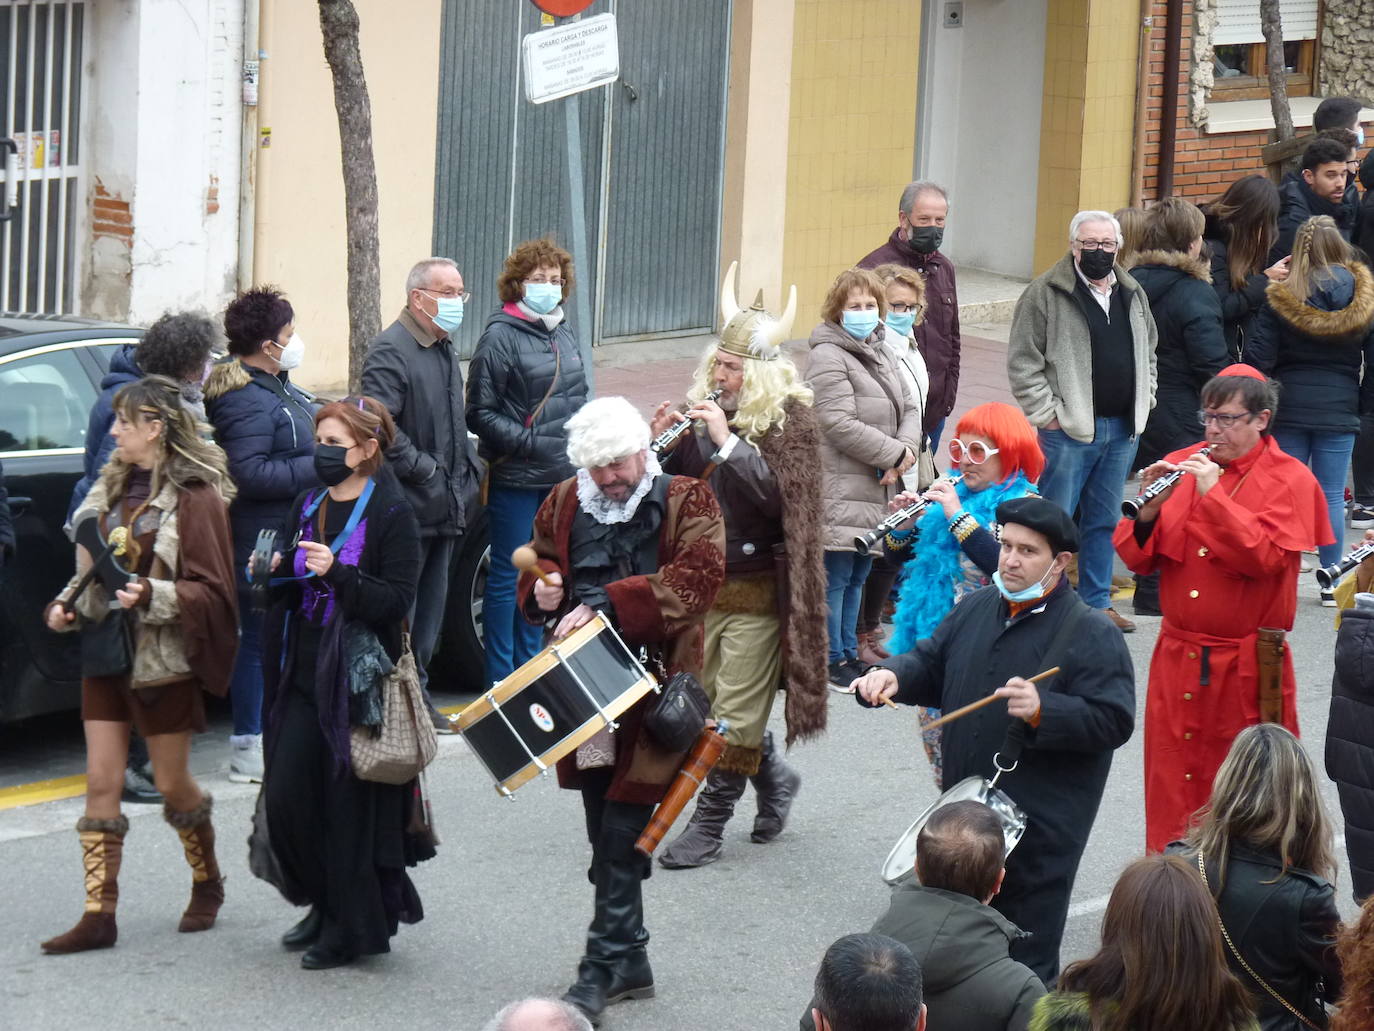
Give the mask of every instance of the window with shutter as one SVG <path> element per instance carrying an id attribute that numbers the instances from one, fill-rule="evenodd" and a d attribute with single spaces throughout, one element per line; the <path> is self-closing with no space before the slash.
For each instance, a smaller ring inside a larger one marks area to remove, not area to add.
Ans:
<path id="1" fill-rule="evenodd" d="M 1266 47 L 1261 25 L 1259 0 L 1213 0 L 1217 20 L 1210 39 L 1214 82 L 1210 98 L 1216 101 L 1268 99 L 1269 93 L 1266 64 Z M 1280 0 L 1288 93 L 1294 96 L 1311 96 L 1321 9 L 1320 0 Z"/>

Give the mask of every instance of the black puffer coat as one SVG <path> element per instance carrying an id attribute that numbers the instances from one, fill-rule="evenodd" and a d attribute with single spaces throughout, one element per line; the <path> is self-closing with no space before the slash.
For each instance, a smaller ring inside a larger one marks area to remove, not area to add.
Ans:
<path id="1" fill-rule="evenodd" d="M 1204 240 L 1209 253 L 1211 282 L 1220 302 L 1223 320 L 1223 330 L 1230 355 L 1239 360 L 1246 343 L 1253 332 L 1253 320 L 1265 303 L 1267 286 L 1271 280 L 1260 270 L 1247 276 L 1243 288 L 1237 289 L 1232 285 L 1229 263 L 1229 230 L 1209 214 L 1204 232 Z"/>
<path id="2" fill-rule="evenodd" d="M 1359 173 L 1359 179 L 1365 190 L 1360 208 L 1356 234 L 1354 242 L 1363 252 L 1367 263 L 1374 263 L 1374 150 L 1371 150 L 1362 161 Z"/>
<path id="3" fill-rule="evenodd" d="M 1282 388 L 1275 426 L 1326 433 L 1359 433 L 1361 413 L 1374 412 L 1374 376 L 1361 377 L 1362 364 L 1374 362 L 1374 279 L 1362 262 L 1348 267 L 1334 266 L 1330 275 L 1314 281 L 1312 292 L 1306 302 L 1299 302 L 1284 284 L 1272 283 L 1267 292 L 1269 302 L 1255 321 L 1255 334 L 1246 349 L 1247 362 L 1278 380 Z"/>
<path id="4" fill-rule="evenodd" d="M 1291 867 L 1284 873 L 1279 857 L 1233 843 L 1222 879 L 1211 856 L 1206 857 L 1207 880 L 1221 919 L 1235 947 L 1247 963 L 1267 984 L 1320 1028 L 1328 1025 L 1323 1001 L 1333 1002 L 1341 996 L 1342 971 L 1333 946 L 1340 923 L 1332 884 L 1315 873 Z M 1303 1025 L 1248 975 L 1228 947 L 1226 956 L 1233 972 L 1256 999 L 1261 1031 L 1301 1031 Z M 1179 854 L 1196 867 L 1196 854 L 1175 842 L 1166 851 Z"/>
<path id="5" fill-rule="evenodd" d="M 1350 865 L 1355 899 L 1361 903 L 1374 893 L 1374 610 L 1356 609 L 1344 611 L 1336 643 L 1334 675 L 1325 749 L 1325 766 L 1328 776 L 1336 783 L 1345 827 L 1346 848 Z"/>
<path id="6" fill-rule="evenodd" d="M 1140 254 L 1130 273 L 1147 294 L 1158 333 L 1156 402 L 1138 444 L 1134 468 L 1146 467 L 1167 454 L 1197 440 L 1201 431 L 1197 416 L 1202 386 L 1231 362 L 1223 333 L 1221 306 L 1205 263 L 1180 252 L 1148 251 Z"/>
<path id="7" fill-rule="evenodd" d="M 229 472 L 239 490 L 229 509 L 234 542 L 235 570 L 243 570 L 261 529 L 274 529 L 281 535 L 285 517 L 295 496 L 320 482 L 313 467 L 315 398 L 290 382 L 287 374 L 274 375 L 233 358 L 215 365 L 205 385 L 206 412 L 217 442 L 226 454 Z"/>
<path id="8" fill-rule="evenodd" d="M 486 325 L 469 368 L 467 425 L 479 439 L 479 454 L 490 463 L 490 481 L 493 485 L 522 489 L 548 489 L 572 475 L 573 469 L 566 455 L 567 438 L 565 423 L 587 401 L 588 387 L 576 339 L 564 321 L 550 333 L 541 322 L 531 322 L 503 311 L 494 314 Z"/>

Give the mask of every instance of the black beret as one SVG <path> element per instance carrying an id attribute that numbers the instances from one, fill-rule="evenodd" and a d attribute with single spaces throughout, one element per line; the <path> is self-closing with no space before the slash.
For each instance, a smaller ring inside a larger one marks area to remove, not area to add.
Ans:
<path id="1" fill-rule="evenodd" d="M 1070 515 L 1054 502 L 1034 495 L 1004 501 L 996 508 L 996 519 L 999 524 L 1014 523 L 1024 526 L 1046 537 L 1055 553 L 1064 552 L 1077 553 L 1079 549 L 1079 535 L 1077 527 Z"/>

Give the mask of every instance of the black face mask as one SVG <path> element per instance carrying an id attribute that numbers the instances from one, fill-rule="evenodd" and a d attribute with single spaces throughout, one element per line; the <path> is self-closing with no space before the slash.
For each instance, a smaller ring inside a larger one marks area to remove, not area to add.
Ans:
<path id="1" fill-rule="evenodd" d="M 347 463 L 346 458 L 349 448 L 341 446 L 320 444 L 316 446 L 313 459 L 315 471 L 320 480 L 327 486 L 335 486 L 347 479 L 354 471 Z"/>
<path id="2" fill-rule="evenodd" d="M 943 237 L 943 227 L 937 226 L 911 226 L 909 232 L 908 242 L 912 249 L 922 254 L 931 254 L 940 247 Z"/>
<path id="3" fill-rule="evenodd" d="M 1085 277 L 1092 281 L 1099 281 L 1107 278 L 1112 271 L 1115 261 L 1115 252 L 1109 252 L 1099 249 L 1097 250 L 1082 250 L 1079 255 L 1078 262 L 1081 270 Z"/>

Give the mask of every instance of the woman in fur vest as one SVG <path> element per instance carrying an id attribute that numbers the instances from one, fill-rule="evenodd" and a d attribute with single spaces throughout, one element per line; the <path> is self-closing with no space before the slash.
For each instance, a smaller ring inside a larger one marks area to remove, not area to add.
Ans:
<path id="1" fill-rule="evenodd" d="M 1360 375 L 1374 360 L 1374 277 L 1356 257 L 1330 216 L 1315 216 L 1297 229 L 1288 279 L 1267 288 L 1268 305 L 1256 319 L 1254 336 L 1247 348 L 1247 361 L 1280 382 L 1283 400 L 1273 424 L 1273 435 L 1282 450 L 1310 466 L 1327 500 L 1335 543 L 1318 548 L 1322 566 L 1337 562 L 1344 549 L 1344 489 L 1362 413 L 1374 411 L 1374 376 Z M 1330 590 L 1321 591 L 1322 605 L 1335 606 Z"/>
<path id="2" fill-rule="evenodd" d="M 96 579 L 75 600 L 75 613 L 64 607 L 93 558 L 80 544 L 76 549 L 77 573 L 45 613 L 49 629 L 66 632 L 88 624 L 88 643 L 108 639 L 116 620 L 125 622 L 132 647 L 124 673 L 82 676 L 82 716 L 87 744 L 87 789 L 85 814 L 77 823 L 85 870 L 86 910 L 72 930 L 41 944 L 46 953 L 69 953 L 114 946 L 117 936 L 115 913 L 123 841 L 129 826 L 119 807 L 131 725 L 146 739 L 167 822 L 177 830 L 193 875 L 191 898 L 177 929 L 184 932 L 209 930 L 223 901 L 223 881 L 216 859 L 211 796 L 197 785 L 188 768 L 191 735 L 207 729 L 202 691 L 225 695 L 237 645 L 237 613 L 227 505 L 235 493 L 221 449 L 199 437 L 195 418 L 182 406 L 179 384 L 164 376 L 149 376 L 122 389 L 114 400 L 116 449 L 75 516 L 74 525 L 98 518 L 101 539 L 117 544 L 113 555 L 132 577 L 112 600 Z M 104 659 L 123 650 L 118 646 L 101 650 Z M 90 666 L 91 649 L 83 647 L 83 665 Z"/>
<path id="3" fill-rule="evenodd" d="M 285 949 L 305 949 L 300 966 L 313 971 L 347 965 L 360 956 L 387 952 L 400 922 L 414 923 L 423 918 L 422 903 L 405 869 L 434 855 L 433 840 L 420 814 L 416 781 L 397 785 L 362 780 L 353 772 L 350 733 L 354 725 L 374 725 L 381 712 L 367 702 L 373 692 L 354 692 L 355 674 L 402 661 L 405 619 L 413 602 L 420 570 L 420 538 L 417 520 L 395 476 L 385 466 L 385 454 L 397 434 L 390 413 L 376 399 L 355 397 L 323 406 L 315 416 L 314 471 L 325 486 L 301 493 L 288 514 L 275 603 L 264 621 L 264 712 L 266 769 L 263 800 L 271 848 L 281 875 L 277 885 L 290 902 L 311 906 L 307 915 L 281 938 Z"/>

